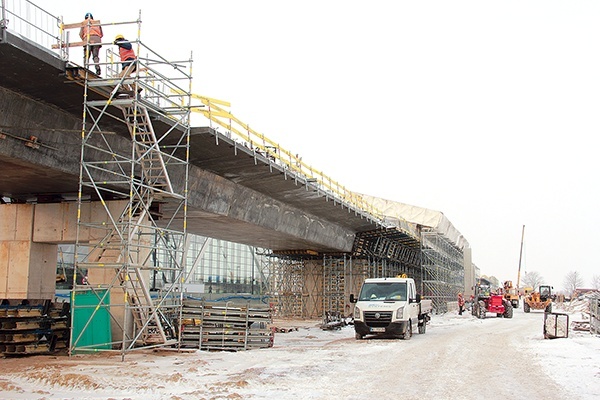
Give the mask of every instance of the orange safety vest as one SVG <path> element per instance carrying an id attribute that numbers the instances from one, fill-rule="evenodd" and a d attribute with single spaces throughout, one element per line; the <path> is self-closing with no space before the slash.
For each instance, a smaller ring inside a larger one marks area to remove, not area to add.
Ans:
<path id="1" fill-rule="evenodd" d="M 136 59 L 135 53 L 133 49 L 126 49 L 120 46 L 119 47 L 119 56 L 120 54 L 121 61 L 132 60 Z"/>
<path id="2" fill-rule="evenodd" d="M 95 21 L 96 20 L 90 20 L 88 24 L 88 20 L 86 20 L 82 22 L 82 28 L 80 34 L 81 39 L 84 41 L 88 34 L 88 27 L 89 29 L 89 35 L 92 36 L 97 36 L 101 38 L 103 37 L 103 33 L 100 25 L 93 25 Z"/>

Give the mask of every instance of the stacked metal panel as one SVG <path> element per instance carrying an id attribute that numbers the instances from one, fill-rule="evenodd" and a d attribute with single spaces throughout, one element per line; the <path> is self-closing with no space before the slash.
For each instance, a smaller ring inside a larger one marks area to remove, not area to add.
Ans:
<path id="1" fill-rule="evenodd" d="M 181 347 L 188 348 L 196 348 L 202 350 L 216 350 L 237 351 L 273 347 L 274 332 L 271 327 L 272 319 L 272 308 L 265 305 L 254 305 L 249 302 L 244 304 L 236 304 L 228 302 L 221 303 L 207 302 L 199 300 L 185 300 L 183 304 L 181 334 Z"/>
<path id="2" fill-rule="evenodd" d="M 7 355 L 40 354 L 52 353 L 68 347 L 69 337 L 69 304 L 52 304 L 48 303 L 41 305 L 31 305 L 27 304 L 15 305 L 0 305 L 0 353 Z"/>

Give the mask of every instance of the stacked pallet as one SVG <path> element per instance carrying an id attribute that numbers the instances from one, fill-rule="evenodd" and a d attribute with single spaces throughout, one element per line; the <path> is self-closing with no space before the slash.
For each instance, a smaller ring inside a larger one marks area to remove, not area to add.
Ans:
<path id="1" fill-rule="evenodd" d="M 225 350 L 230 351 L 249 350 L 259 348 L 273 347 L 273 332 L 270 326 L 272 319 L 272 310 L 269 306 L 253 305 L 249 302 L 245 304 L 221 303 L 215 303 L 189 299 L 184 300 L 181 331 L 181 346 L 188 348 L 197 348 L 201 350 Z"/>
<path id="2" fill-rule="evenodd" d="M 46 302 L 45 304 L 37 305 L 22 304 L 18 305 L 0 305 L 0 353 L 6 355 L 45 354 L 53 353 L 68 347 L 69 339 L 69 303 L 59 305 Z"/>

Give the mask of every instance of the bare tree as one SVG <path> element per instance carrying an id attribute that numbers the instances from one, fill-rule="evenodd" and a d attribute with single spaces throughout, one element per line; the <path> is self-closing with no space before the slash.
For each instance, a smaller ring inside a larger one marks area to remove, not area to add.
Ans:
<path id="1" fill-rule="evenodd" d="M 531 287 L 536 291 L 539 286 L 539 285 L 543 283 L 544 279 L 541 275 L 541 274 L 536 271 L 532 271 L 530 272 L 526 272 L 523 277 L 522 280 L 522 287 L 530 286 Z"/>
<path id="2" fill-rule="evenodd" d="M 576 271 L 570 271 L 566 276 L 564 281 L 564 285 L 565 289 L 567 295 L 572 296 L 577 288 L 580 288 L 583 284 L 583 279 L 580 273 Z"/>
<path id="3" fill-rule="evenodd" d="M 598 290 L 600 290 L 600 275 L 594 275 L 592 278 L 592 288 Z"/>

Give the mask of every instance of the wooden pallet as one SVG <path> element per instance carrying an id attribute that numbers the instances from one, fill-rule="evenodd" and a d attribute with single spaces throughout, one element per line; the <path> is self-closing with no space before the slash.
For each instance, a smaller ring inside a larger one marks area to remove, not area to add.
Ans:
<path id="1" fill-rule="evenodd" d="M 212 303 L 195 300 L 184 300 L 183 307 L 181 334 L 181 347 L 190 348 L 197 348 L 203 350 L 223 350 L 230 351 L 249 350 L 259 348 L 273 347 L 273 331 L 270 327 L 272 320 L 272 310 L 269 306 L 255 305 L 248 303 L 242 304 L 220 303 Z"/>

